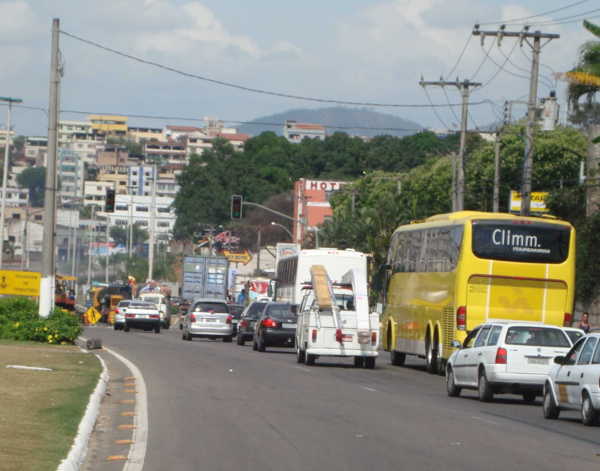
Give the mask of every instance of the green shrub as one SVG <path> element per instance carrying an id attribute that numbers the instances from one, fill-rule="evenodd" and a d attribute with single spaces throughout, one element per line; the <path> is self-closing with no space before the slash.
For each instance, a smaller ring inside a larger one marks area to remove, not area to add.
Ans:
<path id="1" fill-rule="evenodd" d="M 27 340 L 55 344 L 73 343 L 82 330 L 76 316 L 62 309 L 56 308 L 47 319 L 38 316 L 38 305 L 33 301 L 26 298 L 9 297 L 0 299 L 0 339 Z"/>

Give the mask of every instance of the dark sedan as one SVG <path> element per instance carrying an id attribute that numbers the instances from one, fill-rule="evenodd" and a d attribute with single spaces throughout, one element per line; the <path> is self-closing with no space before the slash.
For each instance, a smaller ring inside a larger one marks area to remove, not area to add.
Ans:
<path id="1" fill-rule="evenodd" d="M 246 307 L 242 314 L 238 324 L 237 345 L 244 345 L 246 341 L 253 340 L 255 323 L 262 312 L 267 303 L 265 302 L 253 302 Z"/>
<path id="2" fill-rule="evenodd" d="M 265 306 L 259 318 L 256 322 L 253 343 L 253 349 L 263 352 L 269 347 L 284 347 L 293 348 L 295 345 L 295 341 L 297 317 L 295 306 L 286 303 L 268 302 Z"/>
<path id="3" fill-rule="evenodd" d="M 240 319 L 245 307 L 244 305 L 236 304 L 229 304 L 228 307 L 229 307 L 229 311 L 233 318 L 232 324 L 233 328 L 233 333 L 234 337 L 237 334 L 238 326 Z"/>

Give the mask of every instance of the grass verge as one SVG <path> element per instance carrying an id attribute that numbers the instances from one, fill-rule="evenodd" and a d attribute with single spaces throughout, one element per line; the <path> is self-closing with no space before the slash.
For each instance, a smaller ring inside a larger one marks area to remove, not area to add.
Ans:
<path id="1" fill-rule="evenodd" d="M 101 364 L 94 355 L 82 353 L 77 347 L 2 340 L 0 346 L 0 429 L 0 470 L 55 470 L 60 462 L 68 454 L 90 396 L 96 385 L 101 371 Z M 9 369 L 5 365 L 16 365 L 52 368 L 52 372 Z"/>

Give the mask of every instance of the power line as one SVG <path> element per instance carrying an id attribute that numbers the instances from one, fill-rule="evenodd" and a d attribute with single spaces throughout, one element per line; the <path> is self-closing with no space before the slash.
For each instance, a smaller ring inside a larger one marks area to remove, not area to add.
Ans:
<path id="1" fill-rule="evenodd" d="M 544 21 L 536 22 L 529 24 L 532 26 L 542 26 L 556 24 L 560 24 L 564 22 L 569 22 L 569 20 L 575 21 L 579 21 L 581 19 L 585 19 L 585 16 L 594 13 L 599 12 L 600 8 L 596 8 L 588 11 L 579 13 L 575 15 L 566 16 L 566 17 L 552 19 L 548 21 Z"/>
<path id="2" fill-rule="evenodd" d="M 485 82 L 481 86 L 478 90 L 480 90 L 484 88 L 492 82 L 499 74 L 499 73 L 503 71 L 505 66 L 515 49 L 518 44 L 518 41 L 515 41 L 513 46 L 504 62 L 501 66 L 497 64 L 498 68 L 492 77 Z"/>
<path id="3" fill-rule="evenodd" d="M 313 102 L 346 105 L 359 106 L 378 107 L 401 108 L 425 108 L 433 106 L 437 107 L 458 106 L 463 106 L 460 104 L 398 104 L 365 102 L 349 101 L 325 98 L 321 98 L 304 96 L 260 89 L 215 79 L 188 72 L 153 61 L 141 58 L 103 45 L 97 42 L 83 38 L 61 30 L 62 34 L 76 40 L 92 46 L 134 61 L 187 77 L 238 90 L 266 95 Z"/>
<path id="4" fill-rule="evenodd" d="M 523 71 L 527 73 L 530 72 L 525 69 L 521 68 L 513 63 L 510 59 L 510 56 L 508 56 L 503 52 L 501 48 L 498 49 L 506 59 L 506 61 L 512 65 L 519 70 Z M 504 71 L 510 75 L 527 80 L 531 79 L 529 77 L 512 71 L 505 68 Z M 540 75 L 539 77 L 544 85 L 550 89 L 554 88 L 552 84 L 545 76 Z M 501 67 L 494 59 L 490 58 L 490 59 L 497 67 Z"/>
<path id="5" fill-rule="evenodd" d="M 461 52 L 456 62 L 450 71 L 446 76 L 451 77 L 457 68 L 465 53 L 470 42 L 472 38 L 473 37 L 470 33 Z"/>
<path id="6" fill-rule="evenodd" d="M 515 23 L 534 18 L 569 9 L 587 2 L 590 0 L 581 0 L 576 2 L 566 5 L 562 7 L 546 11 L 533 15 L 514 19 L 497 21 L 495 22 L 490 22 L 478 23 L 481 25 L 510 24 L 515 24 Z"/>
<path id="7" fill-rule="evenodd" d="M 457 123 L 461 122 L 453 107 L 450 107 L 450 109 Z M 446 87 L 441 87 L 445 96 L 447 102 L 450 103 L 449 97 L 445 88 Z"/>
<path id="8" fill-rule="evenodd" d="M 489 47 L 487 51 L 484 49 L 485 56 L 480 64 L 470 79 L 472 80 L 476 77 L 483 66 L 488 59 L 490 58 L 489 55 L 494 45 L 494 42 L 491 42 Z"/>
<path id="9" fill-rule="evenodd" d="M 450 129 L 450 128 L 441 117 L 438 112 L 436 108 L 434 107 L 430 96 L 428 92 L 426 87 L 422 87 L 428 100 L 432 105 L 432 110 L 437 118 L 443 126 L 446 129 Z"/>

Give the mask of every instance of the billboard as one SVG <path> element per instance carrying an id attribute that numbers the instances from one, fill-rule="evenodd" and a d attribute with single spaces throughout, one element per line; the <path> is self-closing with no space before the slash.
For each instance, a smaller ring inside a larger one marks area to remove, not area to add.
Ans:
<path id="1" fill-rule="evenodd" d="M 547 213 L 550 211 L 546 206 L 545 201 L 549 194 L 548 192 L 532 192 L 531 195 L 530 209 L 531 213 Z M 510 213 L 519 213 L 521 209 L 521 193 L 517 191 L 511 190 L 510 194 L 509 209 Z"/>

